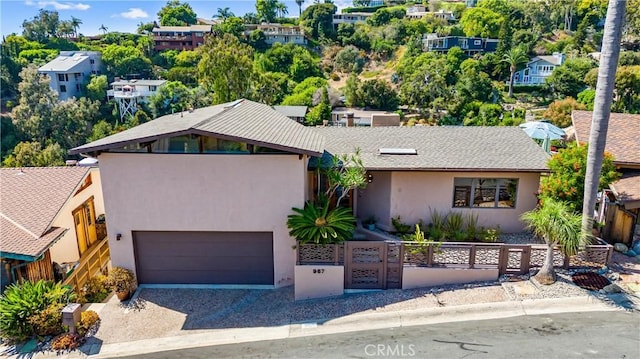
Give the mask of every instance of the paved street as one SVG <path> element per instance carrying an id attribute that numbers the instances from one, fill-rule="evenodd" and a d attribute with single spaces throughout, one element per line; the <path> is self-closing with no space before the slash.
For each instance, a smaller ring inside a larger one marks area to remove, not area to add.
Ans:
<path id="1" fill-rule="evenodd" d="M 139 359 L 154 358 L 411 358 L 627 358 L 640 358 L 640 317 L 637 313 L 617 312 L 566 313 L 549 315 L 527 316 L 481 321 L 456 322 L 441 324 L 295 338 L 281 340 L 203 347 L 126 357 Z"/>

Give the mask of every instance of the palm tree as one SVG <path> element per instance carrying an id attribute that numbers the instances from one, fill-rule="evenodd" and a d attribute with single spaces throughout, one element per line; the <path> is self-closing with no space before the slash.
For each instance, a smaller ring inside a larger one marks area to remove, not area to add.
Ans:
<path id="1" fill-rule="evenodd" d="M 102 30 L 105 35 L 108 31 L 108 27 L 107 27 L 103 24 L 102 23 L 99 29 L 101 32 Z"/>
<path id="2" fill-rule="evenodd" d="M 282 2 L 277 2 L 279 3 L 276 3 L 275 7 L 278 14 L 278 17 L 282 18 L 289 13 L 286 5 Z"/>
<path id="3" fill-rule="evenodd" d="M 626 0 L 609 1 L 606 17 L 605 24 L 594 104 L 585 178 L 582 227 L 583 233 L 591 233 L 593 216 L 605 149 L 610 111 L 615 84 L 616 72 L 619 57 L 621 36 L 626 5 Z"/>
<path id="4" fill-rule="evenodd" d="M 61 21 L 58 26 L 58 34 L 59 36 L 67 38 L 74 34 L 74 30 L 71 21 Z"/>
<path id="5" fill-rule="evenodd" d="M 535 276 L 536 280 L 542 284 L 553 284 L 556 280 L 556 276 L 553 265 L 554 250 L 555 246 L 559 246 L 561 252 L 567 255 L 574 255 L 582 245 L 586 243 L 587 237 L 581 233 L 581 216 L 573 212 L 566 203 L 549 198 L 545 198 L 541 206 L 531 211 L 522 214 L 521 219 L 527 224 L 527 228 L 532 229 L 535 235 L 543 238 L 547 245 L 547 251 L 543 266 Z"/>
<path id="6" fill-rule="evenodd" d="M 510 68 L 509 95 L 508 93 L 508 97 L 513 97 L 513 85 L 515 74 L 519 66 L 527 63 L 528 59 L 527 55 L 523 49 L 519 47 L 516 47 L 511 49 L 503 55 L 503 59 L 501 61 L 509 64 Z"/>
<path id="7" fill-rule="evenodd" d="M 79 19 L 72 16 L 71 19 L 71 24 L 74 30 L 74 37 L 77 37 L 78 35 L 77 29 L 79 28 L 79 24 L 80 26 L 83 22 Z"/>
<path id="8" fill-rule="evenodd" d="M 299 7 L 299 16 L 301 16 L 301 7 L 304 2 L 304 0 L 295 0 L 296 3 Z"/>
<path id="9" fill-rule="evenodd" d="M 217 10 L 217 14 L 216 14 L 212 17 L 220 19 L 224 22 L 227 19 L 231 17 L 233 17 L 236 15 L 232 12 L 231 12 L 229 7 L 224 7 L 226 8 L 218 8 Z"/>

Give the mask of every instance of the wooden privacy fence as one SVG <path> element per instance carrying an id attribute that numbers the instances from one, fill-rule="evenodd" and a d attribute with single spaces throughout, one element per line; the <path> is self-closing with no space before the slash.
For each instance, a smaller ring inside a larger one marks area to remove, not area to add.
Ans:
<path id="1" fill-rule="evenodd" d="M 100 272 L 104 272 L 110 259 L 109 247 L 107 237 L 98 242 L 98 245 L 91 250 L 80 262 L 71 275 L 64 280 L 63 285 L 68 285 L 72 287 L 79 296 L 83 287 L 88 280 Z"/>
<path id="2" fill-rule="evenodd" d="M 429 242 L 423 243 L 395 241 L 349 241 L 342 244 L 319 245 L 315 244 L 297 244 L 297 265 L 345 265 L 345 284 L 347 288 L 401 288 L 402 276 L 402 268 L 406 266 L 435 267 L 473 269 L 499 269 L 499 274 L 524 274 L 543 265 L 547 249 L 546 245 L 532 244 L 477 243 L 457 242 Z M 568 257 L 563 255 L 559 249 L 554 249 L 554 266 L 559 267 L 600 267 L 608 264 L 614 248 L 599 239 L 599 244 L 587 246 L 575 256 Z"/>

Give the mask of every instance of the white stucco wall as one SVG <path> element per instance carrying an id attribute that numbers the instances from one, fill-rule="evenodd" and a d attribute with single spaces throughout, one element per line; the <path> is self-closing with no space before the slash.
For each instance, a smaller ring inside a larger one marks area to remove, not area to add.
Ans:
<path id="1" fill-rule="evenodd" d="M 384 175 L 374 173 L 373 182 L 364 190 L 359 193 L 358 217 L 362 219 L 373 213 L 378 217 L 378 224 L 384 229 L 391 229 L 391 218 L 400 215 L 403 222 L 412 224 L 417 222 L 421 219 L 426 223 L 430 223 L 430 209 L 435 209 L 442 213 L 447 213 L 452 210 L 458 211 L 464 214 L 471 212 L 478 214 L 479 225 L 486 227 L 500 225 L 501 230 L 506 233 L 519 232 L 524 229 L 524 225 L 519 218 L 521 214 L 535 208 L 537 201 L 535 194 L 538 190 L 540 173 L 512 173 L 490 172 L 475 173 L 469 172 L 436 172 L 396 171 L 390 173 L 390 183 Z M 453 208 L 454 177 L 511 178 L 517 178 L 519 181 L 515 208 Z M 388 205 L 383 203 L 382 199 L 389 197 Z M 378 184 L 378 178 L 382 179 Z"/>
<path id="2" fill-rule="evenodd" d="M 295 300 L 301 300 L 328 297 L 342 295 L 344 292 L 344 266 L 322 265 L 297 265 L 295 268 L 295 285 L 294 296 Z"/>
<path id="3" fill-rule="evenodd" d="M 112 264 L 135 270 L 135 261 L 132 237 L 132 231 L 266 231 L 273 232 L 274 244 L 274 282 L 277 287 L 293 284 L 295 262 L 294 239 L 289 236 L 286 221 L 292 207 L 303 207 L 305 198 L 306 158 L 299 159 L 298 155 L 230 155 L 115 153 L 105 153 L 99 156 L 100 162 Z M 119 232 L 123 236 L 119 242 L 115 238 Z"/>
<path id="4" fill-rule="evenodd" d="M 70 262 L 74 262 L 80 259 L 75 229 L 75 225 L 72 212 L 92 196 L 94 197 L 94 204 L 96 217 L 105 213 L 101 184 L 101 179 L 99 169 L 90 169 L 92 184 L 76 195 L 70 198 L 57 215 L 51 225 L 55 227 L 69 228 L 63 237 L 54 244 L 51 248 L 51 255 L 52 261 L 59 263 Z"/>

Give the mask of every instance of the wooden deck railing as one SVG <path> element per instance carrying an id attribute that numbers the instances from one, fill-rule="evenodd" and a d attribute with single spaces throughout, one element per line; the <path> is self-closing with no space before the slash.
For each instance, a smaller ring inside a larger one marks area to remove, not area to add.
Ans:
<path id="1" fill-rule="evenodd" d="M 110 255 L 108 243 L 108 238 L 103 238 L 85 257 L 81 260 L 79 264 L 69 277 L 64 280 L 63 285 L 68 285 L 72 287 L 78 295 L 79 295 L 83 287 L 88 280 L 100 272 L 105 270 L 110 259 Z"/>

